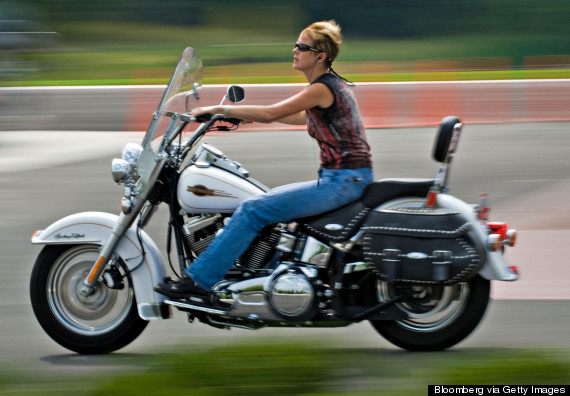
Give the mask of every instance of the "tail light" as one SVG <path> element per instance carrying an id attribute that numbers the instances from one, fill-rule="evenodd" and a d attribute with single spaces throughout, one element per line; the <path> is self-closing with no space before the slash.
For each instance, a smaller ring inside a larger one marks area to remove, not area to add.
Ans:
<path id="1" fill-rule="evenodd" d="M 508 229 L 508 224 L 504 223 L 496 222 L 487 222 L 486 224 L 487 226 L 490 230 L 492 234 L 498 234 L 502 237 L 500 238 L 504 238 L 506 237 L 506 233 Z"/>

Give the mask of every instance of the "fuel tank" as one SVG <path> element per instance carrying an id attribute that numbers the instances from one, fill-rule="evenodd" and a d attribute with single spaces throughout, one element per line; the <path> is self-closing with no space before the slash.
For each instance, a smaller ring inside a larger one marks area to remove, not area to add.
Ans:
<path id="1" fill-rule="evenodd" d="M 267 187 L 250 177 L 248 172 L 239 164 L 224 156 L 222 152 L 204 143 L 196 152 L 189 166 L 181 173 L 177 188 L 177 195 L 178 201 L 183 210 L 190 214 L 215 213 L 232 213 L 246 199 L 270 191 Z"/>

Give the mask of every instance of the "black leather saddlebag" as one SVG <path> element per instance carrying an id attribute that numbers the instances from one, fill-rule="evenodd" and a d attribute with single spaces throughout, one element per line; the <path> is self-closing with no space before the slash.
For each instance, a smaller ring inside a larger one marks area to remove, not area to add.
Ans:
<path id="1" fill-rule="evenodd" d="M 399 209 L 386 211 L 373 211 L 362 228 L 364 232 L 364 254 L 366 263 L 378 269 L 385 282 L 453 284 L 467 280 L 476 274 L 485 261 L 485 250 L 478 241 L 468 221 L 460 213 L 451 213 L 442 209 Z"/>

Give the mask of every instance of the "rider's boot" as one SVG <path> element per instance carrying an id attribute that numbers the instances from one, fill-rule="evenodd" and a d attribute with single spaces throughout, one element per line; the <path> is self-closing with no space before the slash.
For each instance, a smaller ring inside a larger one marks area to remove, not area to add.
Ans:
<path id="1" fill-rule="evenodd" d="M 198 285 L 189 277 L 186 276 L 178 280 L 173 280 L 169 277 L 165 278 L 162 282 L 158 283 L 154 290 L 158 293 L 174 299 L 184 299 L 192 297 L 199 298 L 206 301 L 208 300 L 209 292 Z"/>

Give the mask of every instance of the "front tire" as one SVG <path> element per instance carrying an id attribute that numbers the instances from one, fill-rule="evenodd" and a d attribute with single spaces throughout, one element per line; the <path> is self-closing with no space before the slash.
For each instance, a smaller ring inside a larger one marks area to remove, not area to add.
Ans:
<path id="1" fill-rule="evenodd" d="M 33 310 L 37 319 L 44 330 L 51 338 L 64 347 L 80 354 L 98 354 L 111 352 L 120 349 L 134 340 L 144 329 L 148 323 L 138 315 L 136 302 L 130 276 L 125 275 L 124 267 L 118 269 L 123 277 L 124 286 L 121 290 L 108 288 L 103 281 L 99 281 L 91 295 L 85 297 L 79 293 L 80 287 L 93 265 L 99 254 L 98 245 L 48 245 L 42 249 L 33 267 L 30 284 L 30 294 Z"/>
<path id="2" fill-rule="evenodd" d="M 409 318 L 399 321 L 371 321 L 372 325 L 383 337 L 396 346 L 412 351 L 434 351 L 446 349 L 458 343 L 468 336 L 477 326 L 483 317 L 487 307 L 490 296 L 490 281 L 477 276 L 470 280 L 453 286 L 396 286 L 387 284 L 383 282 L 378 282 L 378 296 L 380 301 L 384 301 L 396 295 L 407 292 L 409 296 L 396 303 L 399 309 L 405 312 Z"/>

